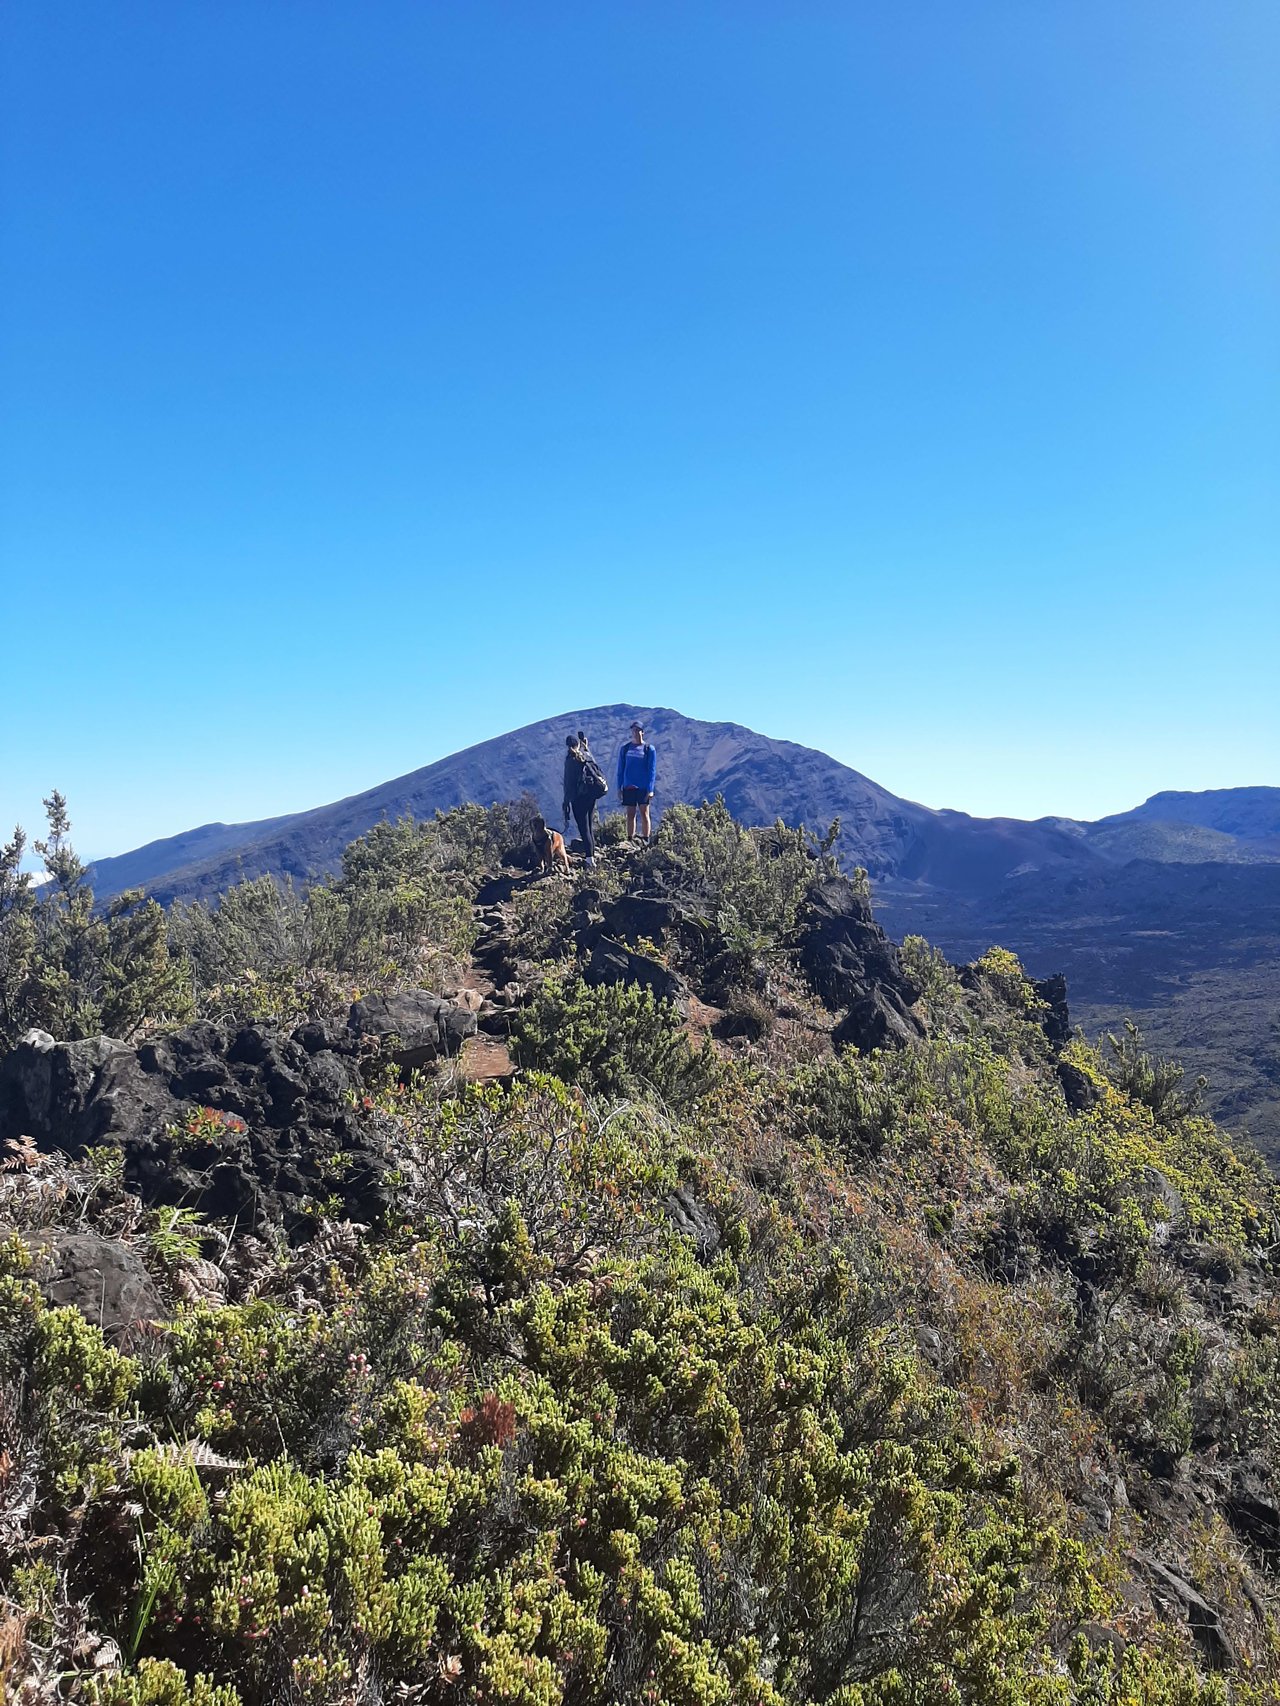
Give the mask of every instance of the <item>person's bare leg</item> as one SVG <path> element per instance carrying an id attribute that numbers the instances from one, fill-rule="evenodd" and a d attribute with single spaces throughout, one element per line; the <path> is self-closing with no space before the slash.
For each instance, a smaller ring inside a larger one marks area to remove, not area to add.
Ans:
<path id="1" fill-rule="evenodd" d="M 626 811 L 627 829 L 627 839 L 629 840 L 633 838 L 635 830 L 637 812 L 637 808 L 632 805 L 628 805 L 625 809 Z"/>
<path id="2" fill-rule="evenodd" d="M 645 804 L 638 807 L 640 834 L 643 840 L 648 841 L 650 837 L 650 806 Z"/>

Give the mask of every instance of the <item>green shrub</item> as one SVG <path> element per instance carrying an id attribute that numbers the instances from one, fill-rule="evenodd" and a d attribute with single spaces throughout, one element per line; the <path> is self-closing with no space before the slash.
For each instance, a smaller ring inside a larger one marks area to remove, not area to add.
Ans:
<path id="1" fill-rule="evenodd" d="M 198 1674 L 192 1677 L 167 1660 L 160 1661 L 144 1659 L 136 1671 L 129 1674 L 90 1679 L 87 1700 L 94 1706 L 242 1706 L 241 1697 L 233 1687 L 215 1686 L 209 1678 Z"/>
<path id="2" fill-rule="evenodd" d="M 603 848 L 614 848 L 622 845 L 627 841 L 626 828 L 626 816 L 624 811 L 603 812 L 597 819 L 595 835 L 596 846 Z"/>
<path id="3" fill-rule="evenodd" d="M 83 864 L 70 847 L 66 801 L 56 790 L 45 803 L 49 821 L 46 840 L 36 841 L 49 881 L 38 890 L 20 867 L 26 841 L 20 828 L 0 853 L 0 1053 L 6 1050 L 30 1027 L 44 1028 L 63 1040 L 105 1034 L 129 1040 L 147 1024 L 180 1023 L 189 1015 L 190 1003 L 182 968 L 171 951 L 165 913 L 138 890 L 121 893 L 99 910 Z"/>
<path id="4" fill-rule="evenodd" d="M 641 854 L 641 869 L 652 879 L 701 901 L 712 919 L 731 930 L 743 931 L 769 948 L 784 943 L 793 930 L 803 899 L 817 876 L 830 867 L 829 848 L 819 858 L 805 829 L 789 829 L 780 822 L 766 829 L 748 829 L 735 821 L 721 798 L 698 807 L 676 804 L 665 811 L 650 847 Z"/>
<path id="5" fill-rule="evenodd" d="M 1184 1089 L 1185 1070 L 1180 1064 L 1153 1056 L 1143 1048 L 1141 1032 L 1132 1020 L 1125 1020 L 1123 1038 L 1108 1032 L 1107 1041 L 1111 1051 L 1110 1070 L 1112 1078 L 1125 1093 L 1148 1108 L 1161 1125 L 1172 1126 L 1194 1114 L 1202 1100 L 1208 1081 L 1203 1075 Z"/>
<path id="6" fill-rule="evenodd" d="M 634 985 L 592 987 L 577 978 L 564 983 L 550 979 L 517 1018 L 513 1038 L 513 1052 L 518 1064 L 539 1068 L 572 1085 L 608 1096 L 624 1096 L 651 1090 L 672 1106 L 686 1106 L 709 1088 L 715 1078 L 715 1061 L 709 1042 L 695 1051 L 684 1032 L 675 1006 Z"/>
<path id="7" fill-rule="evenodd" d="M 460 872 L 467 856 L 439 820 L 420 824 L 408 816 L 394 823 L 383 822 L 346 848 L 338 876 L 302 889 L 264 877 L 231 887 L 214 907 L 201 903 L 175 907 L 170 919 L 174 945 L 187 964 L 200 1011 L 287 1023 L 342 1007 L 366 987 L 437 981 L 467 955 L 474 937 L 469 898 Z"/>

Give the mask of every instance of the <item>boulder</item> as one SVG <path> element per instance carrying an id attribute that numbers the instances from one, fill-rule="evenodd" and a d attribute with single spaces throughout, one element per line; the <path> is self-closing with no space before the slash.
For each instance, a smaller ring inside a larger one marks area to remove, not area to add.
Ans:
<path id="1" fill-rule="evenodd" d="M 887 986 L 872 986 L 852 1000 L 846 1013 L 831 1033 L 835 1047 L 853 1046 L 863 1053 L 879 1048 L 903 1048 L 922 1035 L 924 1027 L 916 1016 L 908 1011 L 895 991 Z"/>
<path id="2" fill-rule="evenodd" d="M 153 1283 L 139 1254 L 122 1243 L 87 1231 L 50 1229 L 28 1235 L 26 1242 L 32 1258 L 32 1274 L 46 1300 L 54 1306 L 74 1306 L 92 1323 L 110 1335 L 119 1335 L 137 1324 L 166 1318 L 170 1312 Z"/>
<path id="3" fill-rule="evenodd" d="M 137 1068 L 137 1057 L 126 1045 L 104 1037 L 60 1044 L 44 1031 L 30 1031 L 0 1063 L 0 1137 L 30 1134 L 40 1146 L 79 1150 L 127 1123 L 127 1110 L 115 1108 L 116 1100 L 131 1100 L 126 1084 L 130 1077 L 129 1067 Z M 103 1084 L 111 1084 L 111 1106 L 103 1105 Z M 55 1131 L 71 1136 L 69 1142 L 55 1136 Z M 135 1084 L 134 1096 L 142 1094 Z"/>
<path id="4" fill-rule="evenodd" d="M 1113 1665 L 1118 1668 L 1127 1652 L 1129 1644 L 1125 1637 L 1114 1627 L 1095 1620 L 1080 1624 L 1079 1632 L 1094 1654 L 1109 1654 Z"/>
<path id="5" fill-rule="evenodd" d="M 34 1028 L 25 1033 L 4 1061 L 4 1072 L 0 1079 L 0 1136 L 19 1136 L 18 1128 L 29 1129 L 37 1138 L 48 1123 L 53 1094 L 53 1082 L 56 1041 L 52 1034 Z"/>
<path id="6" fill-rule="evenodd" d="M 657 998 L 674 1002 L 682 1017 L 687 1014 L 689 997 L 687 987 L 681 978 L 658 960 L 632 951 L 622 943 L 603 935 L 596 942 L 583 975 L 586 984 L 597 987 L 613 985 L 634 984 L 652 991 Z"/>
<path id="7" fill-rule="evenodd" d="M 1223 1627 L 1219 1613 L 1183 1578 L 1148 1552 L 1133 1554 L 1135 1560 L 1145 1571 L 1151 1583 L 1153 1601 L 1168 1615 L 1183 1617 L 1209 1666 L 1217 1671 L 1235 1668 L 1237 1655 Z"/>
<path id="8" fill-rule="evenodd" d="M 409 1071 L 430 1065 L 441 1058 L 454 1058 L 460 1054 L 463 1042 L 476 1031 L 476 1014 L 467 1003 L 443 999 L 424 990 L 408 990 L 389 995 L 370 995 L 351 1005 L 347 1028 L 360 1039 L 376 1041 L 399 1066 Z"/>
<path id="9" fill-rule="evenodd" d="M 332 1018 L 306 1022 L 292 1031 L 292 1040 L 302 1047 L 308 1055 L 315 1055 L 325 1052 L 347 1053 L 354 1054 L 358 1051 L 358 1040 L 351 1032 L 344 1021 Z"/>
<path id="10" fill-rule="evenodd" d="M 638 894 L 625 894 L 603 906 L 602 915 L 606 934 L 629 945 L 643 939 L 658 943 L 670 931 L 687 918 L 685 910 L 673 900 Z"/>

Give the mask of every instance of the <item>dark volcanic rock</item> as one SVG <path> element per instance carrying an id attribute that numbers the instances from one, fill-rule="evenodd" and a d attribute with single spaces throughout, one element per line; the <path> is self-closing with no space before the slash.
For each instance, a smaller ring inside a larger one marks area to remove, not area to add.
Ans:
<path id="1" fill-rule="evenodd" d="M 46 1300 L 54 1306 L 72 1306 L 109 1334 L 118 1334 L 139 1323 L 164 1318 L 170 1313 L 154 1286 L 139 1255 L 121 1243 L 90 1232 L 51 1229 L 28 1236 L 26 1241 L 32 1257 L 32 1274 Z"/>
<path id="2" fill-rule="evenodd" d="M 816 885 L 805 902 L 797 945 L 800 964 L 816 993 L 831 1007 L 848 1009 L 833 1036 L 838 1045 L 852 1044 L 862 1049 L 904 1046 L 925 1031 L 920 1019 L 909 1010 L 920 994 L 901 967 L 898 950 L 874 921 L 869 900 L 845 877 L 831 877 Z"/>
<path id="3" fill-rule="evenodd" d="M 720 1248 L 721 1240 L 720 1227 L 709 1204 L 699 1198 L 686 1186 L 678 1186 L 664 1203 L 665 1211 L 677 1231 L 692 1242 L 701 1260 L 710 1260 Z"/>
<path id="4" fill-rule="evenodd" d="M 345 1217 L 368 1223 L 385 1208 L 385 1158 L 370 1151 L 351 1103 L 360 1086 L 360 1056 L 371 1051 L 409 1067 L 456 1054 L 477 1023 L 467 1004 L 418 991 L 355 1003 L 347 1026 L 330 1020 L 302 1025 L 292 1034 L 264 1025 L 234 1027 L 203 1023 L 147 1041 L 136 1049 L 104 1038 L 60 1044 L 43 1032 L 30 1032 L 0 1064 L 0 1138 L 29 1135 L 39 1147 L 75 1154 L 97 1144 L 114 1143 L 122 1149 L 125 1184 L 150 1205 L 183 1206 L 260 1233 L 281 1225 L 295 1238 L 313 1225 L 315 1204 L 335 1199 Z M 182 1127 L 195 1108 L 209 1108 L 222 1117 L 194 1139 Z"/>
<path id="5" fill-rule="evenodd" d="M 1058 1060 L 1055 1068 L 1067 1105 L 1072 1112 L 1085 1112 L 1099 1100 L 1099 1092 L 1087 1075 L 1078 1067 L 1066 1060 Z"/>
<path id="6" fill-rule="evenodd" d="M 1147 1551 L 1132 1555 L 1150 1577 L 1155 1603 L 1169 1615 L 1183 1617 L 1209 1665 L 1216 1670 L 1233 1669 L 1237 1662 L 1237 1655 L 1223 1627 L 1220 1615 L 1187 1581 Z"/>
<path id="7" fill-rule="evenodd" d="M 1280 1508 L 1263 1463 L 1240 1465 L 1233 1475 L 1229 1494 L 1225 1502 L 1228 1516 L 1236 1531 L 1262 1553 L 1273 1559 L 1280 1558 Z"/>
<path id="8" fill-rule="evenodd" d="M 422 990 L 409 990 L 390 995 L 372 995 L 352 1004 L 347 1025 L 355 1035 L 380 1042 L 397 1064 L 407 1069 L 424 1067 L 443 1057 L 452 1058 L 460 1054 L 463 1042 L 476 1031 L 476 1016 L 465 1003 L 448 1001 Z"/>
<path id="9" fill-rule="evenodd" d="M 106 1037 L 59 1044 L 45 1032 L 29 1032 L 0 1064 L 0 1136 L 30 1135 L 40 1146 L 75 1153 L 172 1114 L 175 1098 L 142 1057 L 154 1048 L 149 1044 L 138 1052 Z"/>
<path id="10" fill-rule="evenodd" d="M 474 898 L 474 904 L 480 908 L 509 903 L 518 887 L 523 887 L 522 879 L 510 872 L 499 872 L 487 876 L 482 880 Z"/>
<path id="11" fill-rule="evenodd" d="M 1041 1025 L 1051 1045 L 1057 1050 L 1070 1041 L 1071 1025 L 1067 997 L 1067 980 L 1063 974 L 1059 973 L 1032 983 L 1033 992 L 1047 1004 L 1041 1018 Z"/>
<path id="12" fill-rule="evenodd" d="M 595 890 L 587 891 L 588 904 L 574 903 L 582 918 L 575 937 L 579 952 L 590 958 L 602 941 L 620 944 L 633 951 L 641 943 L 679 942 L 689 958 L 706 966 L 720 940 L 718 932 L 691 904 L 679 897 L 627 893 L 603 903 Z"/>
<path id="13" fill-rule="evenodd" d="M 591 986 L 617 985 L 631 983 L 652 991 L 658 998 L 673 1001 L 682 1015 L 688 1011 L 688 991 L 682 979 L 656 959 L 633 952 L 623 944 L 605 935 L 597 940 L 584 973 L 584 981 Z"/>
<path id="14" fill-rule="evenodd" d="M 632 946 L 641 939 L 659 943 L 666 933 L 681 923 L 688 915 L 678 903 L 670 899 L 639 894 L 625 894 L 603 906 L 602 913 L 605 930 L 608 935 Z"/>
<path id="15" fill-rule="evenodd" d="M 907 1011 L 894 991 L 886 986 L 873 986 L 852 1000 L 847 1012 L 833 1031 L 832 1039 L 837 1047 L 854 1046 L 864 1053 L 877 1048 L 903 1048 L 923 1034 L 923 1026 L 913 1014 Z"/>

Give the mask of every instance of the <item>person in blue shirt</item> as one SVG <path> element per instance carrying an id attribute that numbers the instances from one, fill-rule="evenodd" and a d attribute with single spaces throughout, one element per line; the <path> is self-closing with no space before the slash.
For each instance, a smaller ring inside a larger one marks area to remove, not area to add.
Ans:
<path id="1" fill-rule="evenodd" d="M 628 839 L 635 835 L 638 821 L 640 840 L 646 844 L 650 837 L 650 808 L 656 780 L 656 750 L 645 740 L 642 726 L 638 722 L 632 724 L 630 739 L 620 748 L 617 767 L 617 788 L 626 811 Z"/>

